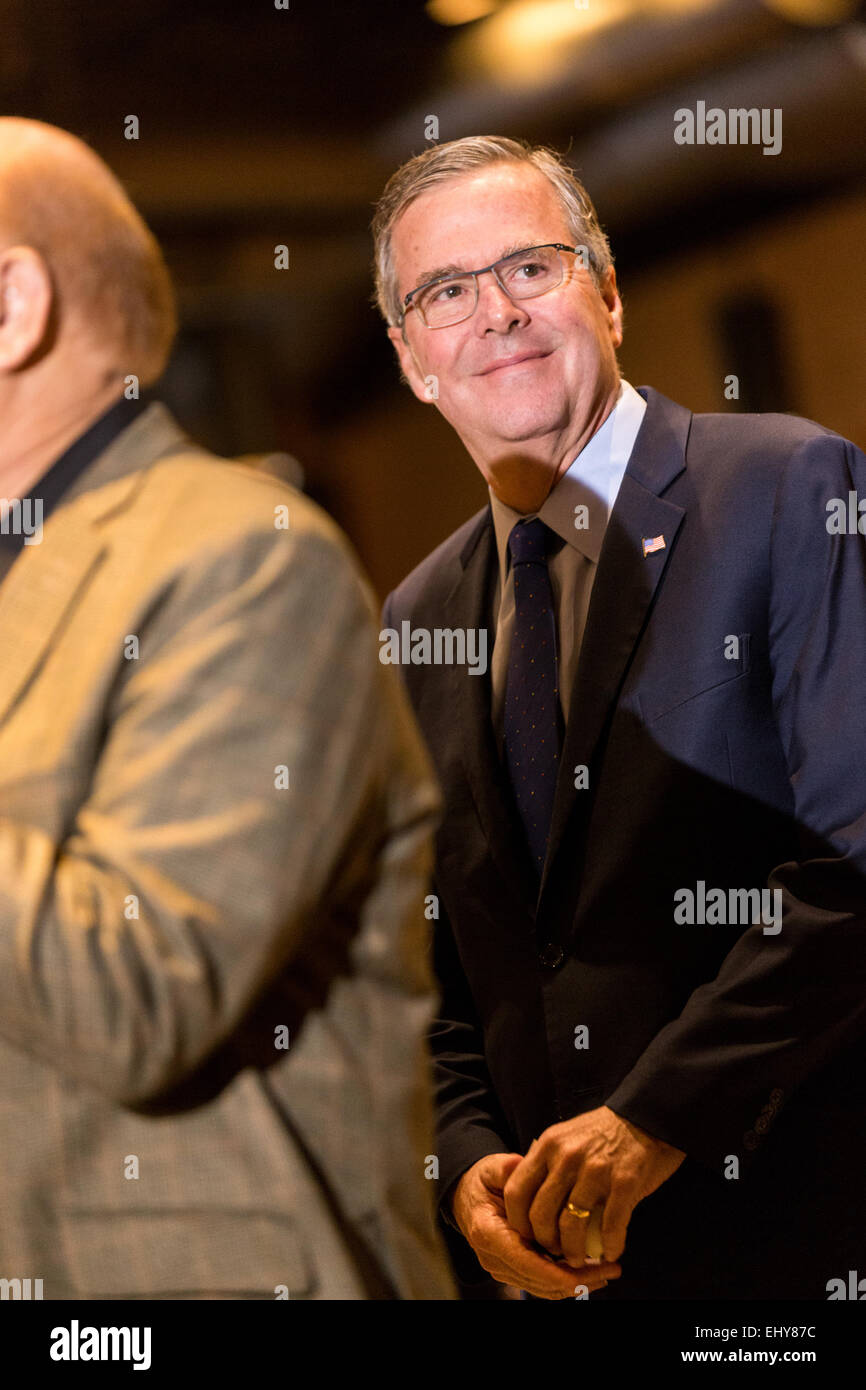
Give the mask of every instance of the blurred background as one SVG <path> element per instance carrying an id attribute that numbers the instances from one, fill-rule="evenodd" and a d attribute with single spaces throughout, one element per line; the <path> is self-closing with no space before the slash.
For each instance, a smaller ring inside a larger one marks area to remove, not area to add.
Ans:
<path id="1" fill-rule="evenodd" d="M 0 109 L 58 124 L 87 139 L 117 172 L 161 241 L 178 288 L 183 328 L 161 394 L 197 439 L 224 455 L 283 454 L 272 465 L 305 487 L 346 528 L 381 595 L 486 500 L 486 489 L 449 425 L 402 386 L 382 322 L 371 304 L 369 223 L 374 202 L 393 168 L 431 143 L 479 133 L 524 137 L 565 151 L 593 198 L 612 246 L 625 307 L 624 374 L 635 386 L 649 384 L 695 411 L 788 411 L 807 416 L 866 447 L 866 6 L 839 0 L 339 0 L 325 5 L 311 0 L 0 0 Z M 760 145 L 678 145 L 674 139 L 676 110 L 710 106 L 782 109 L 782 149 L 767 156 Z M 738 376 L 739 399 L 726 399 L 725 380 Z M 278 246 L 287 247 L 287 269 L 274 265 Z"/>

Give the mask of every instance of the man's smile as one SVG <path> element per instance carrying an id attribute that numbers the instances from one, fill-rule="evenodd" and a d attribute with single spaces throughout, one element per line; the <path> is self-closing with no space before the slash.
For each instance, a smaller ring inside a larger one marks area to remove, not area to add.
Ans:
<path id="1" fill-rule="evenodd" d="M 522 365 L 530 361 L 548 357 L 551 353 L 548 351 L 531 351 L 512 355 L 494 362 L 476 375 L 485 376 L 508 368 Z"/>

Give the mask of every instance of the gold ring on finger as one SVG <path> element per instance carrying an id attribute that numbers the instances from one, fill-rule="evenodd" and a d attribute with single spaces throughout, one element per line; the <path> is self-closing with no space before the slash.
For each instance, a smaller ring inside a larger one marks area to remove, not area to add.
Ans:
<path id="1" fill-rule="evenodd" d="M 587 1219 L 591 1214 L 589 1209 L 585 1209 L 581 1207 L 576 1206 L 573 1202 L 569 1201 L 566 1205 L 566 1211 L 570 1214 L 580 1219 Z"/>

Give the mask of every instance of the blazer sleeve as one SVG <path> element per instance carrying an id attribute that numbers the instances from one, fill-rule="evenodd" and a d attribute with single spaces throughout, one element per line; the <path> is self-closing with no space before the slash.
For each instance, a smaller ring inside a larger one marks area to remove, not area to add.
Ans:
<path id="1" fill-rule="evenodd" d="M 171 579 L 142 599 L 138 660 L 123 660 L 123 636 L 117 638 L 116 676 L 105 710 L 101 743 L 69 775 L 85 783 L 62 833 L 40 827 L 39 816 L 0 819 L 0 1032 L 6 1040 L 126 1106 L 144 1104 L 187 1078 L 225 1039 L 316 928 L 325 904 L 348 913 L 350 905 L 331 902 L 333 882 L 352 853 L 359 827 L 381 821 L 394 741 L 385 682 L 394 678 L 377 659 L 372 601 L 344 540 L 327 519 L 301 500 L 297 527 L 277 531 L 270 515 L 216 541 L 196 537 Z M 431 779 L 419 779 L 403 822 L 432 830 L 439 801 Z M 392 989 L 413 991 L 417 970 L 408 980 L 394 959 Z"/>
<path id="2" fill-rule="evenodd" d="M 727 1154 L 737 1154 L 748 1165 L 778 1110 L 796 1088 L 850 1048 L 861 1046 L 866 1032 L 866 538 L 860 534 L 834 534 L 828 505 L 853 493 L 866 499 L 866 457 L 853 444 L 828 432 L 804 443 L 781 472 L 769 535 L 768 649 L 775 720 L 787 764 L 799 841 L 797 860 L 776 865 L 766 886 L 781 893 L 782 923 L 778 934 L 766 934 L 760 924 L 747 927 L 725 959 L 716 978 L 694 991 L 680 1015 L 659 1033 L 605 1103 L 615 1112 L 719 1172 Z"/>

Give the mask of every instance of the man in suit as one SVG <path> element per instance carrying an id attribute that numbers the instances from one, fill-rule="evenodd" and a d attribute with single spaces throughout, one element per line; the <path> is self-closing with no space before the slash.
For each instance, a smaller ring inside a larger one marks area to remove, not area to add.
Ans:
<path id="1" fill-rule="evenodd" d="M 372 596 L 344 539 L 322 512 L 282 482 L 197 449 L 159 402 L 134 398 L 160 374 L 174 334 L 172 291 L 158 248 L 114 177 L 88 147 L 63 132 L 30 121 L 0 120 L 0 475 L 5 495 L 0 610 L 0 1274 L 15 1297 L 25 1286 L 50 1299 L 132 1298 L 451 1299 L 454 1291 L 424 1169 L 433 1139 L 426 1034 L 436 1001 L 423 918 L 437 793 L 398 680 L 378 661 Z"/>
<path id="2" fill-rule="evenodd" d="M 378 297 L 406 381 L 452 423 L 488 485 L 491 503 L 444 542 L 387 599 L 383 626 L 408 637 L 432 629 L 490 632 L 493 657 L 486 675 L 455 664 L 405 664 L 404 676 L 440 776 L 447 806 L 438 839 L 436 951 L 444 1004 L 434 1030 L 441 1210 L 465 1279 L 481 1271 L 543 1299 L 826 1298 L 864 1256 L 866 861 L 866 729 L 860 692 L 866 680 L 866 551 L 849 498 L 866 494 L 866 459 L 851 443 L 811 422 L 788 416 L 695 415 L 654 390 L 621 381 L 622 308 L 608 246 L 586 192 L 554 154 L 506 139 L 480 136 L 432 148 L 396 171 L 374 218 Z"/>

